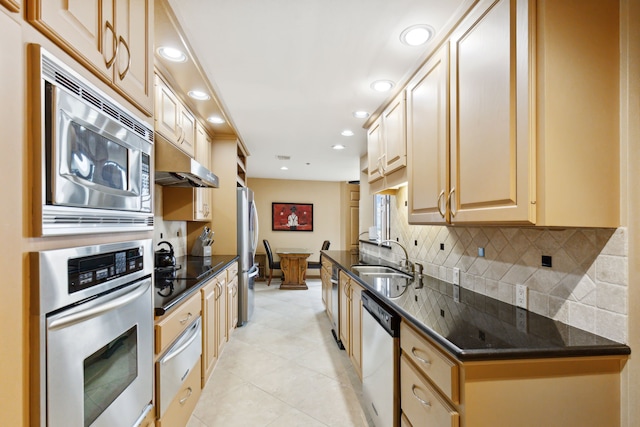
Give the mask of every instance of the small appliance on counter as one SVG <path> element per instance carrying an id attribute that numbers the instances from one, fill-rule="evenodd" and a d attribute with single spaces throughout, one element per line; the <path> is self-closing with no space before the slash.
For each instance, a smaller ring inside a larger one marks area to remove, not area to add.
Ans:
<path id="1" fill-rule="evenodd" d="M 191 255 L 196 256 L 211 257 L 211 246 L 214 242 L 213 238 L 214 232 L 208 228 L 210 227 L 205 226 L 201 234 L 193 245 Z"/>

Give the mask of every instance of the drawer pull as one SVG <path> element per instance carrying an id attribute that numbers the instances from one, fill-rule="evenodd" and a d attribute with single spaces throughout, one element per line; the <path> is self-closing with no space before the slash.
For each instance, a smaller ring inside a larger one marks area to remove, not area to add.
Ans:
<path id="1" fill-rule="evenodd" d="M 430 402 L 423 399 L 416 394 L 416 389 L 418 388 L 414 383 L 411 388 L 413 396 L 422 404 L 425 406 L 430 407 L 431 407 L 431 403 Z"/>
<path id="2" fill-rule="evenodd" d="M 180 319 L 180 324 L 185 324 L 188 320 L 192 318 L 193 316 L 191 312 L 189 312 L 185 318 L 181 320 Z"/>
<path id="3" fill-rule="evenodd" d="M 417 355 L 416 350 L 419 350 L 415 347 L 412 347 L 411 352 L 412 355 L 418 360 L 423 363 L 427 365 L 431 365 L 431 362 L 428 360 L 421 357 Z"/>
<path id="4" fill-rule="evenodd" d="M 191 396 L 193 391 L 191 387 L 188 387 L 187 390 L 187 396 L 181 399 L 180 400 L 179 402 L 182 406 Z"/>

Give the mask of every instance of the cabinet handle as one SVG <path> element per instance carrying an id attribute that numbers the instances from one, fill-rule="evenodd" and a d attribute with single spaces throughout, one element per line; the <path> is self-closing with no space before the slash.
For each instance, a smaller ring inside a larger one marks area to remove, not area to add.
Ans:
<path id="1" fill-rule="evenodd" d="M 425 359 L 417 355 L 416 350 L 419 350 L 415 347 L 412 347 L 411 352 L 412 355 L 418 360 L 423 363 L 427 365 L 431 365 L 431 361 L 427 359 Z"/>
<path id="2" fill-rule="evenodd" d="M 127 51 L 127 65 L 125 69 L 122 73 L 118 72 L 120 80 L 123 80 L 127 74 L 130 68 L 131 62 L 131 56 L 130 51 L 128 45 L 125 40 L 122 36 L 119 36 L 118 44 L 118 48 L 119 47 L 121 43 Z"/>
<path id="3" fill-rule="evenodd" d="M 187 390 L 187 396 L 181 399 L 180 400 L 179 402 L 182 406 L 191 396 L 193 391 L 191 387 L 188 387 Z"/>
<path id="4" fill-rule="evenodd" d="M 455 193 L 455 187 L 453 187 L 450 191 L 448 197 L 448 201 L 450 212 L 453 218 L 454 216 L 455 218 L 456 213 L 453 207 L 454 205 L 454 203 L 452 203 L 452 195 Z M 455 202 L 455 198 L 453 201 L 454 202 Z"/>
<path id="5" fill-rule="evenodd" d="M 117 36 L 115 32 L 115 30 L 112 24 L 108 21 L 106 21 L 105 24 L 105 32 L 106 34 L 106 30 L 110 30 L 113 37 L 114 47 L 113 55 L 112 55 L 111 59 L 108 60 L 107 61 L 105 57 L 105 64 L 107 68 L 110 68 L 115 60 L 117 56 L 118 50 L 119 45 L 118 44 Z"/>
<path id="6" fill-rule="evenodd" d="M 445 214 L 442 210 L 441 207 L 441 201 L 445 193 L 445 192 L 444 188 L 440 193 L 437 200 L 437 207 L 439 214 L 443 217 L 441 218 L 445 218 Z M 446 211 L 446 207 L 445 205 L 445 209 Z"/>
<path id="7" fill-rule="evenodd" d="M 181 320 L 180 319 L 180 324 L 184 324 L 185 323 L 192 317 L 193 317 L 192 313 L 190 311 L 185 318 Z"/>
<path id="8" fill-rule="evenodd" d="M 182 126 L 178 125 L 179 133 L 177 140 L 177 141 L 178 144 L 182 144 L 182 139 L 184 135 L 184 128 L 183 130 Z"/>
<path id="9" fill-rule="evenodd" d="M 417 395 L 416 390 L 418 387 L 414 384 L 412 384 L 412 388 L 411 388 L 413 396 L 422 404 L 425 406 L 430 407 L 431 407 L 431 403 L 430 402 L 423 399 Z"/>

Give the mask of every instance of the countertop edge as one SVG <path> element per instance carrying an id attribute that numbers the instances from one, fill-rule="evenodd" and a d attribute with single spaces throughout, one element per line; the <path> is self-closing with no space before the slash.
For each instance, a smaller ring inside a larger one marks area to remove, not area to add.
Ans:
<path id="1" fill-rule="evenodd" d="M 361 286 L 375 294 L 398 313 L 404 321 L 406 321 L 426 335 L 445 351 L 451 354 L 461 362 L 470 361 L 506 360 L 526 359 L 586 357 L 609 356 L 627 356 L 631 354 L 631 348 L 624 344 L 618 343 L 609 345 L 591 346 L 578 346 L 568 349 L 515 349 L 463 350 L 458 347 L 408 313 L 393 301 L 381 295 L 367 283 L 362 280 L 350 270 L 350 266 L 346 267 L 330 255 L 330 251 L 321 251 L 321 255 L 325 256 L 333 262 L 339 269 L 347 274 L 352 279 L 357 281 Z"/>

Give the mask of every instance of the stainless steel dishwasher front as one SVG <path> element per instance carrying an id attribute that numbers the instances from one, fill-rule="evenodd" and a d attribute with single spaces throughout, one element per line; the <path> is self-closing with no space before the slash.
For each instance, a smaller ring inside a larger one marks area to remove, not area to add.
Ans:
<path id="1" fill-rule="evenodd" d="M 364 309 L 362 317 L 362 355 L 363 393 L 365 405 L 376 427 L 394 427 L 398 425 L 399 409 L 395 397 L 398 390 L 398 371 L 396 362 L 399 349 L 398 337 L 399 333 L 399 316 L 386 306 L 369 291 L 363 291 L 361 296 Z"/>

